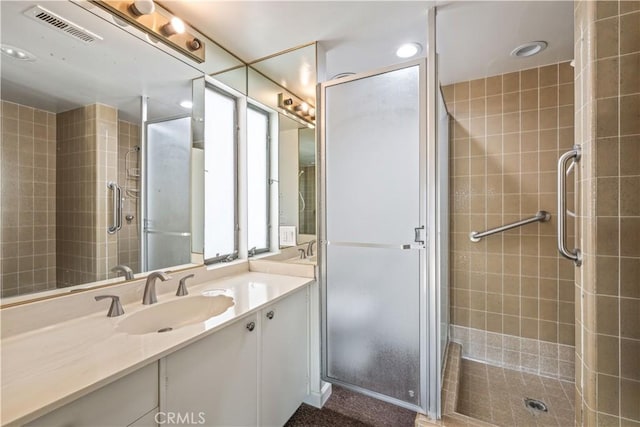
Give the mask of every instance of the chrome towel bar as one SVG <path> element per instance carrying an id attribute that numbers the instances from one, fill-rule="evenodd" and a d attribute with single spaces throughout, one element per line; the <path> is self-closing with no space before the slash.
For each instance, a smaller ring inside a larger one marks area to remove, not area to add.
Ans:
<path id="1" fill-rule="evenodd" d="M 506 231 L 515 228 L 528 224 L 535 222 L 545 222 L 550 220 L 551 216 L 547 211 L 542 210 L 537 212 L 535 216 L 530 218 L 524 219 L 520 221 L 494 228 L 483 232 L 479 232 L 473 231 L 469 234 L 469 237 L 472 242 L 478 242 L 484 237 Z"/>

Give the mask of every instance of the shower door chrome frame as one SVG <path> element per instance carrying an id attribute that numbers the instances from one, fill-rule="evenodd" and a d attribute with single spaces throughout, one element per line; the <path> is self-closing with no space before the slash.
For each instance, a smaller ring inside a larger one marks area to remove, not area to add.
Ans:
<path id="1" fill-rule="evenodd" d="M 435 280 L 435 271 L 428 271 L 436 266 L 433 253 L 434 241 L 430 237 L 435 235 L 435 181 L 436 177 L 435 170 L 437 159 L 435 155 L 435 141 L 431 139 L 428 145 L 428 135 L 435 131 L 427 128 L 427 120 L 433 108 L 428 101 L 429 97 L 434 95 L 427 79 L 427 62 L 425 57 L 400 64 L 319 84 L 317 90 L 318 107 L 321 114 L 318 120 L 318 137 L 317 160 L 320 169 L 317 178 L 317 187 L 319 191 L 318 216 L 318 232 L 319 240 L 318 257 L 321 306 L 321 379 L 406 408 L 427 414 L 432 418 L 437 418 L 440 412 L 439 373 L 439 325 L 433 324 L 439 317 L 438 297 Z M 418 81 L 420 90 L 419 99 L 419 112 L 420 116 L 419 131 L 419 223 L 425 227 L 423 238 L 425 244 L 419 249 L 419 330 L 420 396 L 419 405 L 415 405 L 369 390 L 328 377 L 327 342 L 327 270 L 326 255 L 327 245 L 326 174 L 327 170 L 325 120 L 325 91 L 329 87 L 415 66 L 419 66 Z M 432 214 L 426 215 L 430 206 Z"/>

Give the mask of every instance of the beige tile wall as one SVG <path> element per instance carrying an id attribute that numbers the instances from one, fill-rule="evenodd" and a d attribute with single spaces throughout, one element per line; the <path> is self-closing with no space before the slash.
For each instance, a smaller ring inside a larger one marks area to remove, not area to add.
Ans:
<path id="1" fill-rule="evenodd" d="M 57 173 L 58 190 L 56 203 L 57 209 L 57 276 L 58 288 L 105 279 L 113 275 L 110 270 L 117 262 L 117 236 L 107 234 L 107 228 L 112 222 L 111 192 L 107 187 L 108 181 L 117 181 L 117 110 L 111 107 L 95 104 L 57 114 L 57 142 L 58 146 Z"/>
<path id="2" fill-rule="evenodd" d="M 1 296 L 5 297 L 55 288 L 56 249 L 55 210 L 56 187 L 55 183 L 56 165 L 56 127 L 55 114 L 6 101 L 2 101 L 0 116 L 2 124 L 2 162 L 2 188 L 1 192 L 2 208 L 1 220 L 2 234 L 2 269 Z"/>
<path id="3" fill-rule="evenodd" d="M 140 166 L 141 152 L 133 150 L 134 145 L 140 147 L 140 126 L 119 119 L 118 124 L 118 181 L 123 188 L 124 202 L 123 212 L 124 216 L 130 215 L 134 217 L 131 221 L 123 220 L 123 227 L 118 236 L 118 263 L 128 265 L 135 273 L 140 272 L 140 225 L 139 212 Z"/>
<path id="4" fill-rule="evenodd" d="M 56 204 L 57 210 L 57 280 L 59 288 L 97 280 L 94 260 L 96 255 L 95 240 L 95 214 L 96 208 L 95 179 L 96 150 L 95 137 L 96 128 L 95 105 L 92 105 L 57 114 L 57 142 L 58 146 L 57 169 L 57 184 L 58 188 Z"/>
<path id="5" fill-rule="evenodd" d="M 579 245 L 583 251 L 584 262 L 576 278 L 576 302 L 581 303 L 576 311 L 577 400 L 576 419 L 579 425 L 640 426 L 640 1 L 615 1 L 599 2 L 577 1 L 575 6 L 576 92 L 576 138 L 583 150 L 583 159 L 580 163 Z"/>
<path id="6" fill-rule="evenodd" d="M 451 237 L 451 302 L 452 324 L 476 330 L 570 346 L 574 345 L 574 321 L 573 264 L 560 258 L 556 246 L 556 168 L 559 155 L 573 146 L 573 68 L 566 62 L 482 79 L 457 83 L 443 88 L 445 102 L 452 117 L 450 181 Z M 468 236 L 471 231 L 481 231 L 532 216 L 539 210 L 551 212 L 552 220 L 546 223 L 536 223 L 484 238 L 480 243 L 472 243 Z"/>

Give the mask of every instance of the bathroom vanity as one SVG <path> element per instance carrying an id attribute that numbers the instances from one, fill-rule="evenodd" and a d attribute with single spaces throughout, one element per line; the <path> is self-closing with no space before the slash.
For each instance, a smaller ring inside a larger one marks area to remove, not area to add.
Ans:
<path id="1" fill-rule="evenodd" d="M 172 274 L 173 279 L 158 284 L 158 304 L 141 305 L 142 282 L 131 282 L 105 290 L 96 289 L 52 299 L 3 309 L 3 321 L 15 322 L 33 312 L 35 303 L 42 309 L 62 310 L 86 304 L 92 304 L 93 313 L 59 318 L 57 323 L 36 325 L 30 330 L 15 330 L 2 336 L 2 425 L 126 425 L 145 426 L 166 423 L 171 416 L 174 424 L 229 425 L 282 425 L 306 398 L 310 390 L 309 314 L 310 288 L 314 283 L 313 277 L 299 277 L 248 271 L 248 262 L 219 269 L 216 279 L 203 267 L 193 269 L 196 275 L 187 296 L 174 296 L 177 280 L 192 270 Z M 220 314 L 203 321 L 195 321 L 166 332 L 141 329 L 123 329 L 122 325 L 127 319 L 144 318 L 139 314 L 147 310 L 162 310 L 178 300 L 220 297 L 233 298 L 233 304 Z M 94 296 L 106 293 L 119 294 L 124 304 L 125 315 L 110 318 L 106 316 L 108 303 L 93 301 Z"/>

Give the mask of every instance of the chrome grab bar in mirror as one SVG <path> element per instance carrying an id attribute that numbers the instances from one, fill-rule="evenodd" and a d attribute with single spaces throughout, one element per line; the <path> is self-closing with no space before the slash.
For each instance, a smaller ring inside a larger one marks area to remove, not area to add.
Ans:
<path id="1" fill-rule="evenodd" d="M 482 232 L 472 231 L 469 235 L 470 240 L 475 243 L 480 241 L 484 237 L 502 232 L 525 225 L 535 222 L 545 222 L 550 220 L 551 216 L 547 211 L 542 210 L 538 211 L 534 217 L 529 218 L 516 222 L 498 227 Z"/>
<path id="2" fill-rule="evenodd" d="M 112 191 L 112 215 L 113 221 L 111 226 L 109 226 L 107 230 L 109 234 L 114 234 L 122 228 L 122 191 L 120 186 L 111 180 L 106 186 Z"/>
<path id="3" fill-rule="evenodd" d="M 568 259 L 573 260 L 576 266 L 580 266 L 582 262 L 582 258 L 580 250 L 576 248 L 572 251 L 566 247 L 566 218 L 567 214 L 566 201 L 566 177 L 580 159 L 581 155 L 580 147 L 576 144 L 573 149 L 563 154 L 558 161 L 557 180 L 557 197 L 558 219 L 558 226 L 557 235 L 558 249 L 561 255 Z M 571 160 L 573 160 L 572 164 L 567 169 L 567 163 Z"/>

